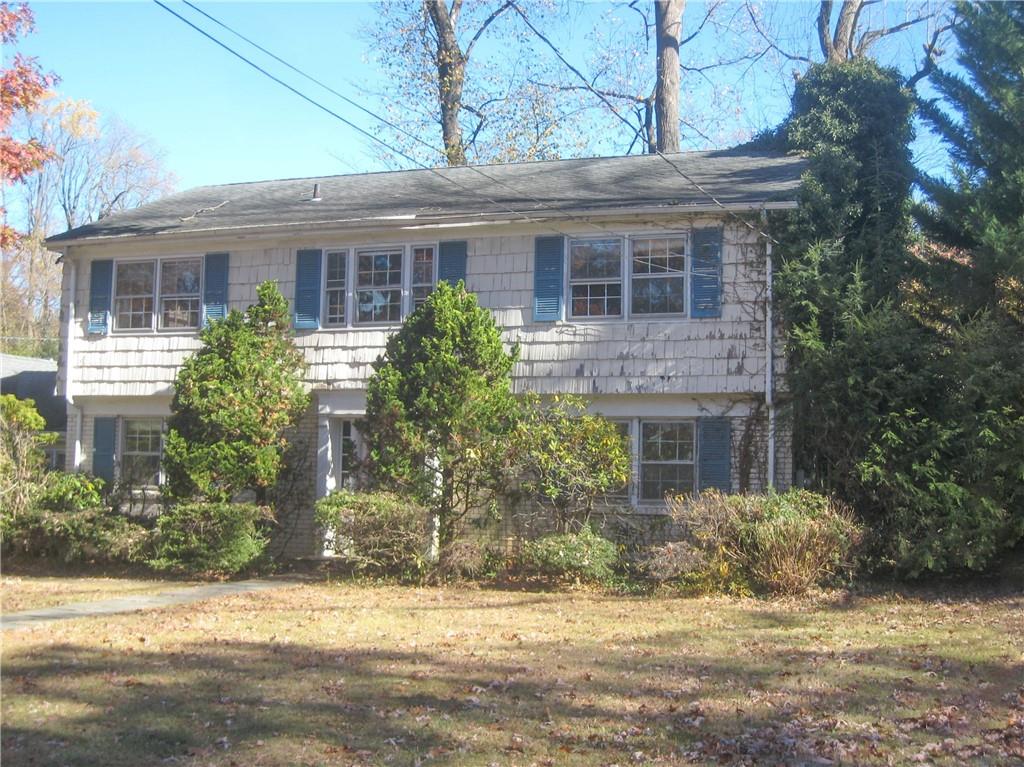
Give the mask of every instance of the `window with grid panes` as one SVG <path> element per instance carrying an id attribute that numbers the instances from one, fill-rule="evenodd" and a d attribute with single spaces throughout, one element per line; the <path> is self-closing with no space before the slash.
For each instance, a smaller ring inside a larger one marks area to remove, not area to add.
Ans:
<path id="1" fill-rule="evenodd" d="M 330 324 L 344 324 L 346 320 L 345 312 L 346 298 L 346 275 L 348 251 L 328 251 L 326 257 L 325 292 L 326 322 Z"/>
<path id="2" fill-rule="evenodd" d="M 662 501 L 667 494 L 693 493 L 695 476 L 694 458 L 695 454 L 695 429 L 692 421 L 642 421 L 640 439 L 640 499 L 647 501 Z"/>
<path id="3" fill-rule="evenodd" d="M 384 322 L 397 322 L 401 320 L 402 310 L 402 260 L 403 250 L 399 248 L 386 250 L 365 250 L 357 251 L 357 270 L 355 295 L 356 311 L 356 321 L 361 323 Z"/>
<path id="4" fill-rule="evenodd" d="M 622 317 L 622 241 L 617 239 L 601 240 L 574 240 L 570 242 L 570 312 L 572 317 Z"/>
<path id="5" fill-rule="evenodd" d="M 114 307 L 114 330 L 151 329 L 153 325 L 156 261 L 117 262 L 116 269 Z"/>
<path id="6" fill-rule="evenodd" d="M 686 270 L 685 237 L 662 237 L 656 238 L 636 239 L 632 241 L 631 298 L 631 315 L 684 314 L 686 309 L 685 301 L 686 291 Z"/>
<path id="7" fill-rule="evenodd" d="M 423 304 L 434 289 L 434 280 L 436 257 L 434 246 L 414 246 L 412 250 L 412 285 L 413 311 Z"/>
<path id="8" fill-rule="evenodd" d="M 203 262 L 201 258 L 165 260 L 160 262 L 160 328 L 177 329 L 197 328 L 200 322 L 201 308 L 200 282 Z"/>
<path id="9" fill-rule="evenodd" d="M 131 487 L 154 487 L 160 484 L 160 464 L 161 458 L 163 421 L 159 419 L 142 419 L 126 418 L 124 422 L 124 433 L 121 458 L 121 481 Z"/>

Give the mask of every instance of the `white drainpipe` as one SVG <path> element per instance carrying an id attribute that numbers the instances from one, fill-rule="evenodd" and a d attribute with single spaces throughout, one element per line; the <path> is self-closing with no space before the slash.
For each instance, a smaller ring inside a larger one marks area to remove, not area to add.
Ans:
<path id="1" fill-rule="evenodd" d="M 768 412 L 767 467 L 767 484 L 769 489 L 773 489 L 775 485 L 775 471 L 776 417 L 774 399 L 774 385 L 773 370 L 774 366 L 773 327 L 773 279 L 772 256 L 772 242 L 770 237 L 766 237 L 766 259 L 765 264 L 766 276 L 765 324 L 766 360 L 765 385 L 765 400 Z M 762 221 L 767 229 L 767 212 L 762 208 Z"/>
<path id="2" fill-rule="evenodd" d="M 75 437 L 71 445 L 72 470 L 77 470 L 81 464 L 81 447 L 83 428 L 81 408 L 74 404 L 73 391 L 74 328 L 76 320 L 77 264 L 68 258 L 65 250 L 61 257 L 66 268 L 70 268 L 69 283 L 69 299 L 66 311 L 64 355 L 65 367 L 65 398 L 69 415 L 73 415 L 75 422 Z"/>

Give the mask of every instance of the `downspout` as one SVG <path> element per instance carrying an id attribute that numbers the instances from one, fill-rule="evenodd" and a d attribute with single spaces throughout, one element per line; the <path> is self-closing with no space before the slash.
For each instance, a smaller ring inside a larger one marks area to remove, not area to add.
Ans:
<path id="1" fill-rule="evenodd" d="M 77 264 L 68 258 L 65 250 L 59 260 L 70 270 L 69 279 L 69 297 L 64 326 L 65 332 L 64 357 L 64 373 L 65 398 L 68 414 L 74 416 L 75 422 L 75 437 L 71 447 L 71 465 L 72 471 L 77 471 L 81 464 L 81 445 L 83 433 L 83 426 L 81 408 L 74 404 L 73 389 L 74 328 L 76 315 L 77 277 Z"/>
<path id="2" fill-rule="evenodd" d="M 768 413 L 767 458 L 767 485 L 770 490 L 775 488 L 776 436 L 776 417 L 774 397 L 774 379 L 773 375 L 774 361 L 773 293 L 772 238 L 765 234 L 765 270 L 766 278 L 765 323 L 766 360 L 765 379 L 765 401 Z M 767 230 L 767 211 L 762 208 L 762 223 Z"/>

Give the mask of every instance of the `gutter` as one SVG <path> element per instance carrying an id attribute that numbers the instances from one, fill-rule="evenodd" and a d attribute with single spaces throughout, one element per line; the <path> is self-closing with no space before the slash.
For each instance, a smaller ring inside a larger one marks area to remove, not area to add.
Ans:
<path id="1" fill-rule="evenodd" d="M 766 364 L 765 377 L 765 400 L 768 412 L 767 459 L 767 485 L 770 490 L 775 488 L 776 438 L 776 417 L 774 393 L 774 335 L 773 312 L 773 282 L 772 241 L 770 237 L 766 237 L 765 266 L 766 282 L 765 315 Z M 767 227 L 767 210 L 762 209 L 762 221 Z"/>
<path id="2" fill-rule="evenodd" d="M 274 224 L 247 224 L 184 230 L 174 229 L 148 232 L 46 240 L 48 245 L 62 248 L 71 245 L 153 240 L 170 241 L 174 239 L 207 239 L 218 235 L 226 237 L 265 236 L 317 229 L 319 234 L 329 234 L 335 231 L 413 231 L 487 225 L 536 225 L 551 221 L 591 220 L 619 216 L 696 214 L 730 212 L 736 213 L 771 210 L 789 210 L 798 207 L 795 201 L 681 205 L 663 205 L 636 207 L 561 209 L 555 215 L 549 210 L 514 210 L 515 218 L 507 211 L 491 211 L 479 214 L 450 216 L 408 215 L 354 219 L 330 219 L 318 221 L 303 221 Z"/>
<path id="3" fill-rule="evenodd" d="M 81 446 L 83 434 L 82 409 L 75 404 L 72 392 L 73 391 L 74 327 L 76 312 L 77 280 L 77 263 L 73 260 L 67 258 L 67 250 L 62 248 L 60 260 L 66 268 L 70 269 L 69 282 L 69 298 L 64 326 L 65 332 L 64 357 L 64 376 L 65 398 L 68 415 L 74 415 L 75 421 L 75 437 L 71 447 L 71 464 L 73 472 L 77 470 L 81 464 Z"/>

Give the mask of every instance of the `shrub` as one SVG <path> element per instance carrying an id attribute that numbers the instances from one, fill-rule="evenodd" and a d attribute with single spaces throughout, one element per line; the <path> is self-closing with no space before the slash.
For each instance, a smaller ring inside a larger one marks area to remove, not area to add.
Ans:
<path id="1" fill-rule="evenodd" d="M 52 472 L 48 477 L 46 485 L 37 500 L 38 508 L 56 512 L 68 512 L 76 510 L 100 508 L 104 505 L 102 491 L 105 483 L 102 479 L 81 473 Z"/>
<path id="2" fill-rule="evenodd" d="M 4 548 L 10 552 L 34 557 L 58 559 L 65 562 L 139 563 L 145 561 L 151 541 L 151 532 L 144 526 L 119 513 L 103 507 L 74 508 L 58 511 L 35 509 L 19 516 L 5 531 Z"/>
<path id="3" fill-rule="evenodd" d="M 45 484 L 45 455 L 41 447 L 54 441 L 57 435 L 44 433 L 45 421 L 36 411 L 34 401 L 30 399 L 20 400 L 12 394 L 0 395 L 0 531 L 9 526 L 22 514 L 32 510 L 38 496 Z"/>
<path id="4" fill-rule="evenodd" d="M 617 547 L 613 542 L 600 536 L 589 526 L 585 526 L 579 532 L 550 535 L 525 543 L 517 562 L 518 568 L 522 574 L 559 579 L 569 579 L 585 583 L 608 584 L 614 576 L 614 569 L 619 559 Z"/>
<path id="5" fill-rule="evenodd" d="M 680 579 L 705 570 L 709 561 L 702 551 L 688 541 L 676 541 L 649 547 L 639 564 L 641 571 L 653 580 L 661 583 Z"/>
<path id="6" fill-rule="evenodd" d="M 573 396 L 558 396 L 546 402 L 534 393 L 523 397 L 520 419 L 513 433 L 512 443 L 522 481 L 522 487 L 540 506 L 553 515 L 560 531 L 569 532 L 574 522 L 586 523 L 596 504 L 628 485 L 631 461 L 628 444 L 616 424 L 599 415 L 587 414 L 585 399 Z"/>
<path id="7" fill-rule="evenodd" d="M 321 499 L 316 503 L 316 520 L 335 539 L 335 549 L 354 565 L 356 570 L 365 574 L 416 577 L 422 574 L 426 566 L 427 530 L 427 513 L 425 509 L 403 495 L 386 492 L 355 492 L 342 489 Z"/>
<path id="8" fill-rule="evenodd" d="M 232 503 L 184 503 L 171 507 L 158 518 L 155 539 L 155 556 L 148 564 L 159 570 L 217 575 L 233 575 L 251 568 L 264 553 L 268 540 L 264 532 L 265 524 L 273 520 L 268 508 L 250 504 Z"/>
<path id="9" fill-rule="evenodd" d="M 725 495 L 711 490 L 695 498 L 680 496 L 670 501 L 671 512 L 689 531 L 706 560 L 701 581 L 706 584 L 718 584 L 723 591 L 743 591 L 747 582 L 757 588 L 775 594 L 800 594 L 849 568 L 853 549 L 861 538 L 861 530 L 847 509 L 826 496 L 803 490 L 791 490 L 783 494 L 749 495 Z"/>

